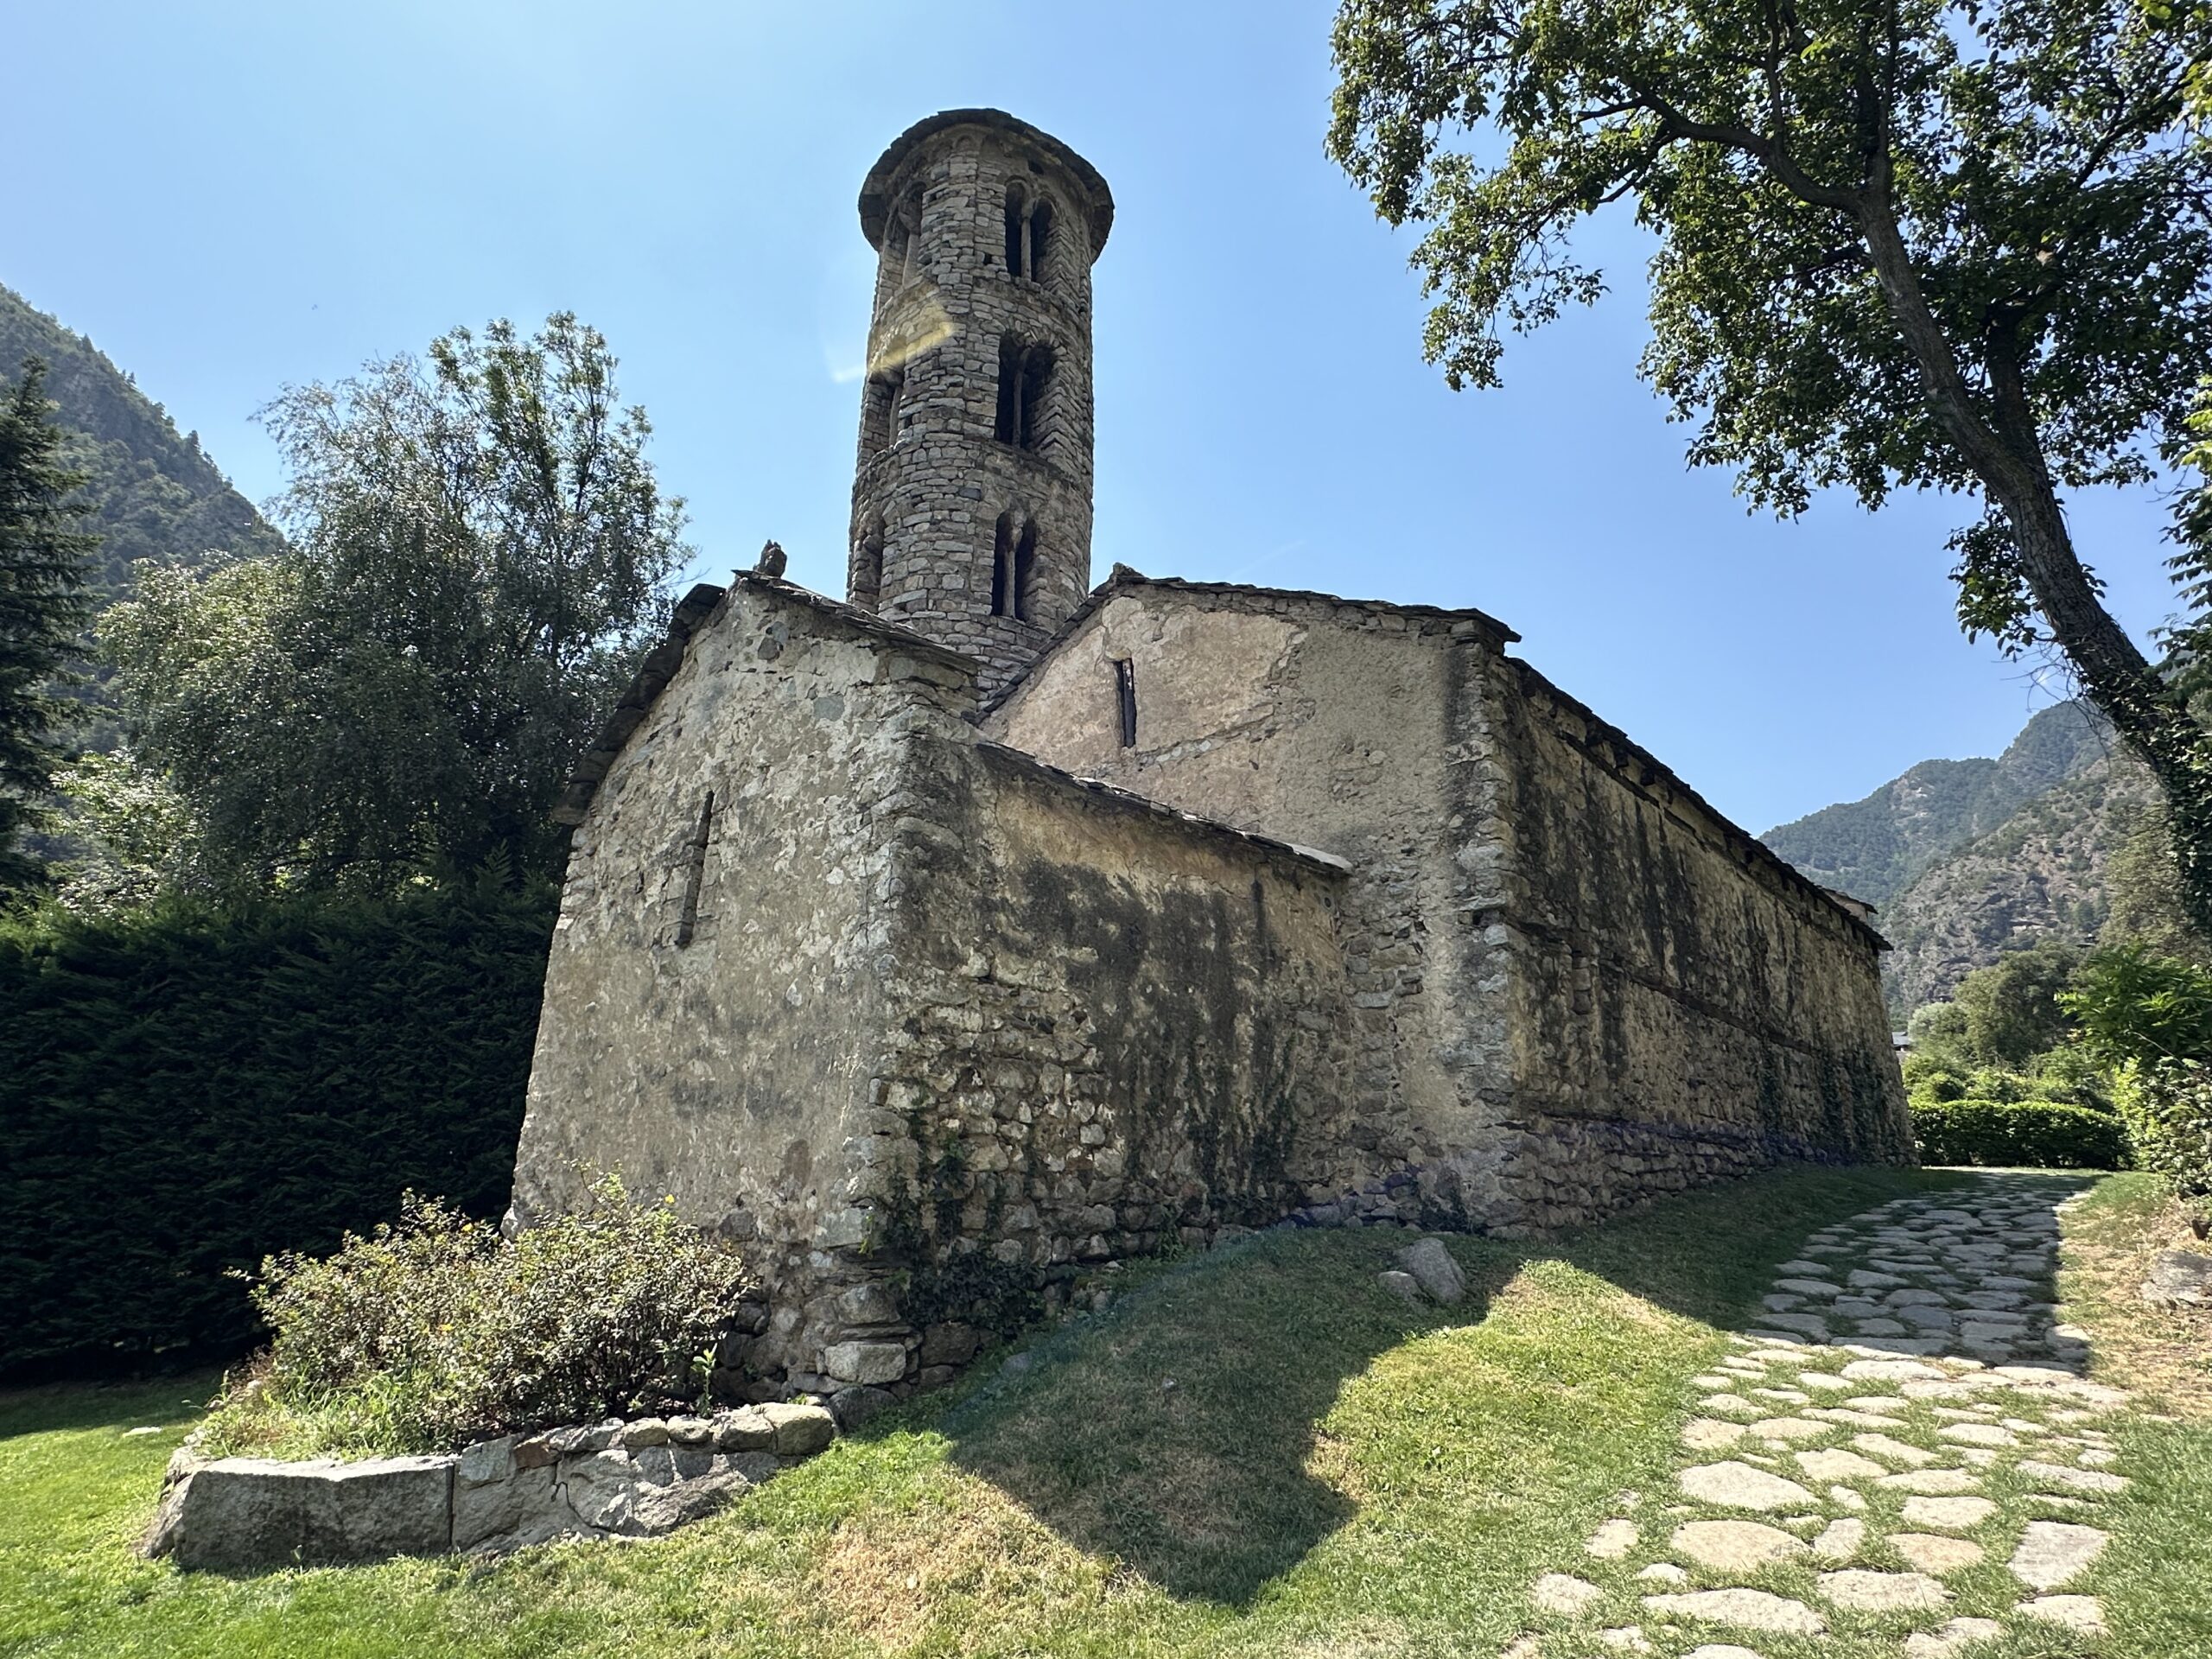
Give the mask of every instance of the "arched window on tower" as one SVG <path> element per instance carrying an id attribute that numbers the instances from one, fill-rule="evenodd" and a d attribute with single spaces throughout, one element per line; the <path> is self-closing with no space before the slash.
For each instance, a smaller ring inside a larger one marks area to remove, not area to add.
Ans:
<path id="1" fill-rule="evenodd" d="M 887 450 L 895 440 L 898 429 L 899 407 L 904 390 L 905 371 L 902 365 L 879 371 L 868 378 L 863 407 L 863 447 L 872 455 Z"/>
<path id="2" fill-rule="evenodd" d="M 1035 524 L 1025 516 L 1010 510 L 999 515 L 995 526 L 991 582 L 991 614 L 1024 620 L 1034 620 L 1038 582 L 1036 564 L 1038 534 Z"/>
<path id="3" fill-rule="evenodd" d="M 1050 200 L 1039 194 L 1030 211 L 1028 231 L 1028 257 L 1024 274 L 1040 283 L 1046 280 L 1052 243 L 1052 210 Z"/>
<path id="4" fill-rule="evenodd" d="M 1005 251 L 1006 267 L 1010 276 L 1020 276 L 1027 273 L 1027 232 L 1030 201 L 1027 188 L 1018 181 L 1008 185 L 1004 203 Z"/>
<path id="5" fill-rule="evenodd" d="M 1034 452 L 1042 447 L 1054 359 L 1049 346 L 1025 343 L 1009 334 L 1001 341 L 997 410 L 995 433 L 998 441 Z"/>
<path id="6" fill-rule="evenodd" d="M 1020 418 L 1017 423 L 1015 442 L 1023 449 L 1035 451 L 1041 448 L 1045 413 L 1053 361 L 1051 347 L 1040 344 L 1031 346 L 1024 354 L 1020 376 Z"/>
<path id="7" fill-rule="evenodd" d="M 881 513 L 873 514 L 855 543 L 849 575 L 849 601 L 855 606 L 873 611 L 880 601 L 885 537 L 885 521 Z"/>
<path id="8" fill-rule="evenodd" d="M 1027 185 L 1018 180 L 1008 186 L 1004 200 L 1005 258 L 1009 276 L 1043 281 L 1052 240 L 1053 213 L 1050 200 L 1041 194 L 1033 194 Z"/>

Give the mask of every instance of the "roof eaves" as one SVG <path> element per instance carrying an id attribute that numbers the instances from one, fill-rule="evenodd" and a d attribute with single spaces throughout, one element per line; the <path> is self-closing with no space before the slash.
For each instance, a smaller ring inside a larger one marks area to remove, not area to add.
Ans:
<path id="1" fill-rule="evenodd" d="M 979 709 L 978 718 L 986 717 L 1005 705 L 1043 663 L 1084 626 L 1105 601 L 1118 593 L 1140 587 L 1174 592 L 1293 601 L 1455 622 L 1471 621 L 1501 649 L 1522 637 L 1506 623 L 1474 607 L 1451 608 L 1382 600 L 1351 599 L 1316 591 L 1148 575 L 1117 562 L 1104 582 L 1096 585 L 1022 669 L 995 690 Z"/>

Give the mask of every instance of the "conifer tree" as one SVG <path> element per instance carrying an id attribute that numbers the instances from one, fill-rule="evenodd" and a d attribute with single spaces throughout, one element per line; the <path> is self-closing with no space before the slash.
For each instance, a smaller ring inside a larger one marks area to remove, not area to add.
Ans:
<path id="1" fill-rule="evenodd" d="M 0 391 L 0 888 L 19 888 L 37 880 L 41 866 L 21 845 L 23 832 L 43 821 L 54 766 L 62 757 L 55 733 L 60 709 L 52 690 L 79 652 L 90 605 L 86 582 L 86 562 L 97 539 L 75 528 L 87 508 L 74 494 L 85 480 L 59 460 L 63 437 L 43 389 L 45 364 L 33 357 L 13 387 Z"/>

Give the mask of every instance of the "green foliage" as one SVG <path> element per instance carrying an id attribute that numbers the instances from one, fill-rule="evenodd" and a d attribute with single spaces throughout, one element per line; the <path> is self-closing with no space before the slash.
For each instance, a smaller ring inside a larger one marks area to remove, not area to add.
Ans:
<path id="1" fill-rule="evenodd" d="M 1964 1014 L 1966 1052 L 1978 1060 L 2015 1067 L 2023 1066 L 2063 1039 L 2069 1025 L 2057 1000 L 2079 962 L 2079 952 L 2061 942 L 2046 940 L 2003 956 L 1995 964 L 1969 973 L 1958 987 L 1954 1001 Z"/>
<path id="2" fill-rule="evenodd" d="M 217 1435 L 249 1442 L 271 1411 L 313 1422 L 334 1448 L 411 1452 L 456 1448 L 472 1439 L 628 1414 L 690 1392 L 695 1363 L 722 1335 L 751 1280 L 735 1249 L 679 1221 L 671 1202 L 634 1204 L 613 1176 L 595 1182 L 588 1210 L 551 1218 L 507 1240 L 493 1225 L 410 1193 L 400 1219 L 365 1237 L 350 1234 L 327 1258 L 289 1251 L 264 1260 L 251 1294 L 274 1338 L 259 1386 L 235 1390 L 218 1414 Z"/>
<path id="3" fill-rule="evenodd" d="M 904 1271 L 899 1299 L 902 1313 L 917 1326 L 947 1321 L 963 1322 L 999 1336 L 1010 1336 L 1042 1316 L 1044 1303 L 1027 1264 L 1001 1262 L 982 1249 L 956 1254 L 943 1261 L 923 1259 Z"/>
<path id="4" fill-rule="evenodd" d="M 1905 1027 L 1914 1063 L 1961 1074 L 1993 1067 L 2006 1072 L 2043 1072 L 2045 1058 L 2066 1040 L 2069 1020 L 2057 1001 L 2080 958 L 2073 948 L 2059 941 L 2046 940 L 2003 956 L 1997 963 L 1968 974 L 1960 983 L 1954 1001 L 1928 1004 L 1914 1011 Z"/>
<path id="5" fill-rule="evenodd" d="M 2184 93 L 2198 42 L 2133 0 L 1820 0 L 1786 7 L 1736 0 L 1342 0 L 1332 41 L 1338 73 L 1329 148 L 1388 220 L 1424 226 L 1414 258 L 1433 297 L 1426 346 L 1454 386 L 1497 385 L 1504 332 L 1538 327 L 1604 291 L 1602 274 L 1577 257 L 1573 233 L 1585 217 L 1624 200 L 1655 239 L 1644 372 L 1693 435 L 1690 460 L 1732 468 L 1751 502 L 1795 516 L 1824 490 L 1848 490 L 1871 508 L 1902 487 L 1977 496 L 1978 520 L 1952 539 L 1959 621 L 2011 654 L 2054 645 L 2172 804 L 2180 883 L 2193 924 L 2212 935 L 2212 736 L 2112 614 L 2068 527 L 2063 495 L 2094 486 L 2152 484 L 2162 461 L 2195 454 L 2197 389 L 2212 373 L 2212 148 L 2191 128 Z M 2212 600 L 2212 583 L 2177 570 L 2185 604 Z"/>
<path id="6" fill-rule="evenodd" d="M 2188 923 L 2172 844 L 2168 814 L 2161 804 L 2152 803 L 2127 825 L 2120 845 L 2106 858 L 2103 882 L 2109 910 L 2097 938 L 2101 946 L 2135 945 L 2150 956 L 2175 957 L 2212 967 L 2212 951 Z"/>
<path id="7" fill-rule="evenodd" d="M 27 1362 L 132 1363 L 160 1355 L 239 1351 L 257 1330 L 244 1289 L 224 1275 L 276 1251 L 329 1249 L 343 1233 L 391 1218 L 406 1188 L 440 1192 L 468 1214 L 498 1214 L 508 1195 L 554 906 L 549 888 L 518 890 L 490 878 L 442 888 L 417 887 L 391 900 L 292 899 L 228 910 L 179 902 L 107 918 L 78 918 L 49 907 L 0 932 L 0 1369 Z"/>
<path id="8" fill-rule="evenodd" d="M 1915 1010 L 1906 1024 L 1907 1036 L 1914 1060 L 1954 1069 L 1969 1069 L 1974 1058 L 1967 1043 L 1967 1018 L 1965 1010 L 1954 1002 L 1931 1003 Z"/>
<path id="9" fill-rule="evenodd" d="M 111 753 L 91 752 L 78 755 L 54 774 L 67 855 L 51 867 L 58 901 L 71 912 L 87 916 L 111 915 L 153 905 L 165 893 L 195 886 L 198 825 L 188 807 L 157 775 L 139 765 L 130 750 L 120 748 Z"/>
<path id="10" fill-rule="evenodd" d="M 2194 1060 L 2212 1058 L 2212 972 L 2177 958 L 2155 957 L 2132 944 L 2099 952 L 2082 965 L 2059 1001 L 2090 1051 L 2111 1065 L 2150 1065 L 2168 1059 Z"/>
<path id="11" fill-rule="evenodd" d="M 2212 226 L 2202 194 L 2212 157 L 2181 141 L 2185 48 L 2152 28 L 2133 0 L 2067 0 L 2062 4 L 1699 5 L 1630 0 L 1346 0 L 1338 16 L 1332 151 L 1388 219 L 1429 226 L 1414 257 L 1439 297 L 1427 340 L 1454 384 L 1495 384 L 1503 325 L 1525 330 L 1602 291 L 1601 274 L 1577 262 L 1567 238 L 1577 219 L 1624 198 L 1656 237 L 1647 371 L 1681 418 L 1702 418 L 1692 459 L 1735 467 L 1751 499 L 1796 512 L 1821 488 L 1842 486 L 1876 505 L 1897 484 L 1970 491 L 1982 486 L 1918 368 L 1916 298 L 1944 341 L 1987 385 L 2012 380 L 2056 480 L 2066 487 L 2151 476 L 2137 437 L 2184 433 L 2198 377 L 2212 361 Z M 1465 152 L 1464 136 L 1484 121 L 1502 126 L 1510 143 L 1494 166 Z M 1882 268 L 1891 236 L 1910 251 L 1919 294 L 1899 294 Z M 1991 547 L 1991 580 L 2017 588 L 2018 569 Z M 1988 599 L 2001 612 L 2028 603 L 2007 591 Z"/>
<path id="12" fill-rule="evenodd" d="M 1914 1056 L 1908 1060 L 1905 1077 L 1909 1103 L 1915 1109 L 1967 1099 L 2011 1103 L 2032 1102 L 2065 1104 L 2109 1115 L 2114 1110 L 2108 1077 L 2075 1049 L 2061 1048 L 2038 1058 L 2032 1072 L 1985 1066 L 1964 1071 Z"/>
<path id="13" fill-rule="evenodd" d="M 2112 1114 L 2045 1100 L 2001 1101 L 1965 1098 L 1914 1104 L 1912 1116 L 1918 1156 L 1924 1164 L 2114 1169 L 2128 1166 L 2130 1150 L 2126 1128 Z"/>
<path id="14" fill-rule="evenodd" d="M 2180 1197 L 2193 1199 L 2212 1194 L 2212 1084 L 2202 1068 L 2212 1057 L 2212 970 L 2178 957 L 2153 956 L 2138 944 L 2102 950 L 2085 963 L 2060 1001 L 2080 1030 L 2082 1047 L 2118 1071 L 2117 1104 L 2131 1131 L 2142 1166 L 2164 1178 Z"/>
<path id="15" fill-rule="evenodd" d="M 1915 1070 L 1908 1061 L 1906 1077 L 1908 1102 L 1916 1109 L 1924 1105 L 1942 1104 L 1966 1097 L 1969 1091 L 1967 1080 L 1955 1071 L 1936 1065 L 1926 1065 Z"/>
<path id="16" fill-rule="evenodd" d="M 2212 1197 L 2212 1075 L 2202 1060 L 2168 1058 L 2123 1067 L 2119 1094 L 2121 1113 L 2128 1125 L 2142 1166 L 2164 1178 L 2177 1197 L 2192 1204 Z"/>
<path id="17" fill-rule="evenodd" d="M 52 688 L 75 652 L 91 607 L 85 589 L 86 562 L 94 543 L 78 528 L 86 509 L 72 496 L 84 480 L 60 463 L 61 436 L 44 391 L 45 365 L 33 358 L 11 388 L 0 382 L 0 889 L 25 887 L 38 878 L 38 866 L 17 844 L 24 831 L 47 821 L 52 771 L 63 756 L 54 730 L 60 710 Z"/>
<path id="18" fill-rule="evenodd" d="M 606 340 L 563 313 L 529 339 L 498 321 L 480 339 L 459 329 L 433 343 L 428 364 L 397 357 L 339 385 L 288 388 L 265 414 L 292 474 L 283 511 L 298 551 L 276 559 L 140 573 L 137 597 L 110 612 L 105 629 L 125 704 L 142 725 L 141 753 L 164 772 L 201 822 L 200 860 L 211 874 L 247 889 L 340 884 L 386 891 L 424 871 L 502 855 L 549 873 L 562 842 L 545 813 L 628 676 L 639 645 L 662 619 L 667 577 L 683 560 L 681 501 L 662 497 L 643 449 L 650 428 L 642 410 L 620 409 Z"/>

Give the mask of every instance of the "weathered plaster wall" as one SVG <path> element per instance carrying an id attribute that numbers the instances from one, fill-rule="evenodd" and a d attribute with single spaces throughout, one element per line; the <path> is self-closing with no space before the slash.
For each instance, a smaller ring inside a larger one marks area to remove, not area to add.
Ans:
<path id="1" fill-rule="evenodd" d="M 1078 784 L 995 745 L 930 744 L 913 776 L 931 832 L 913 835 L 896 934 L 901 944 L 884 1077 L 878 1199 L 885 1243 L 918 1269 L 906 1310 L 917 1324 L 932 1323 L 956 1287 L 1001 1278 L 1049 1286 L 1089 1264 L 1206 1239 L 1220 1224 L 1265 1224 L 1300 1205 L 1306 1185 L 1328 1168 L 1346 1128 L 1346 985 L 1335 928 L 1343 875 L 1326 863 Z"/>
<path id="2" fill-rule="evenodd" d="M 779 587 L 744 579 L 690 639 L 681 662 L 599 785 L 575 835 L 551 953 L 517 1169 L 514 1210 L 518 1224 L 575 1205 L 590 1170 L 616 1170 L 637 1195 L 672 1195 L 686 1217 L 757 1242 L 755 1263 L 780 1304 L 755 1357 L 773 1368 L 804 1343 L 799 1300 L 852 1274 L 836 1251 L 860 1243 L 863 1220 L 850 1201 L 849 1144 L 868 1102 L 886 1009 L 880 957 L 890 948 L 888 893 L 903 755 L 914 735 L 939 727 L 964 733 L 970 671 L 929 645 L 887 640 Z M 699 877 L 690 943 L 677 942 L 694 868 Z M 696 845 L 709 792 L 715 804 L 703 854 Z"/>
<path id="3" fill-rule="evenodd" d="M 1901 1092 L 1879 1002 L 1874 937 L 1705 806 L 1651 758 L 1503 654 L 1510 632 L 1480 614 L 1353 604 L 1319 596 L 1118 577 L 986 721 L 988 732 L 1060 766 L 1265 833 L 1330 849 L 1352 862 L 1343 932 L 1353 988 L 1357 1114 L 1336 1179 L 1362 1181 L 1392 1166 L 1416 1166 L 1429 1210 L 1510 1230 L 1571 1223 L 1668 1190 L 1786 1157 L 1892 1158 L 1906 1152 Z M 1137 692 L 1136 743 L 1122 745 L 1114 667 L 1129 663 Z"/>
<path id="4" fill-rule="evenodd" d="M 1515 1145 L 1508 1183 L 1531 1222 L 1542 1225 L 1602 1212 L 1627 1199 L 1794 1157 L 1889 1162 L 1910 1156 L 1902 1090 L 1880 993 L 1876 941 L 1868 930 L 1719 817 L 1643 752 L 1522 664 L 1500 659 L 1488 669 L 1494 741 L 1506 783 L 1500 908 L 1484 924 L 1503 929 L 1512 964 L 1509 976 Z"/>
<path id="5" fill-rule="evenodd" d="M 1110 586 L 1091 613 L 986 720 L 986 732 L 1058 765 L 1198 812 L 1343 856 L 1351 866 L 1343 921 L 1356 1110 L 1330 1168 L 1319 1173 L 1308 1198 L 1320 1201 L 1408 1165 L 1421 1167 L 1433 1220 L 1492 1213 L 1497 1199 L 1491 1129 L 1506 1102 L 1509 1055 L 1494 940 L 1470 924 L 1490 904 L 1497 788 L 1484 751 L 1466 735 L 1484 717 L 1466 665 L 1495 657 L 1507 632 L 1480 614 L 1346 603 L 1324 596 L 1170 583 Z M 1128 662 L 1135 683 L 1136 743 L 1122 745 L 1115 665 Z"/>

